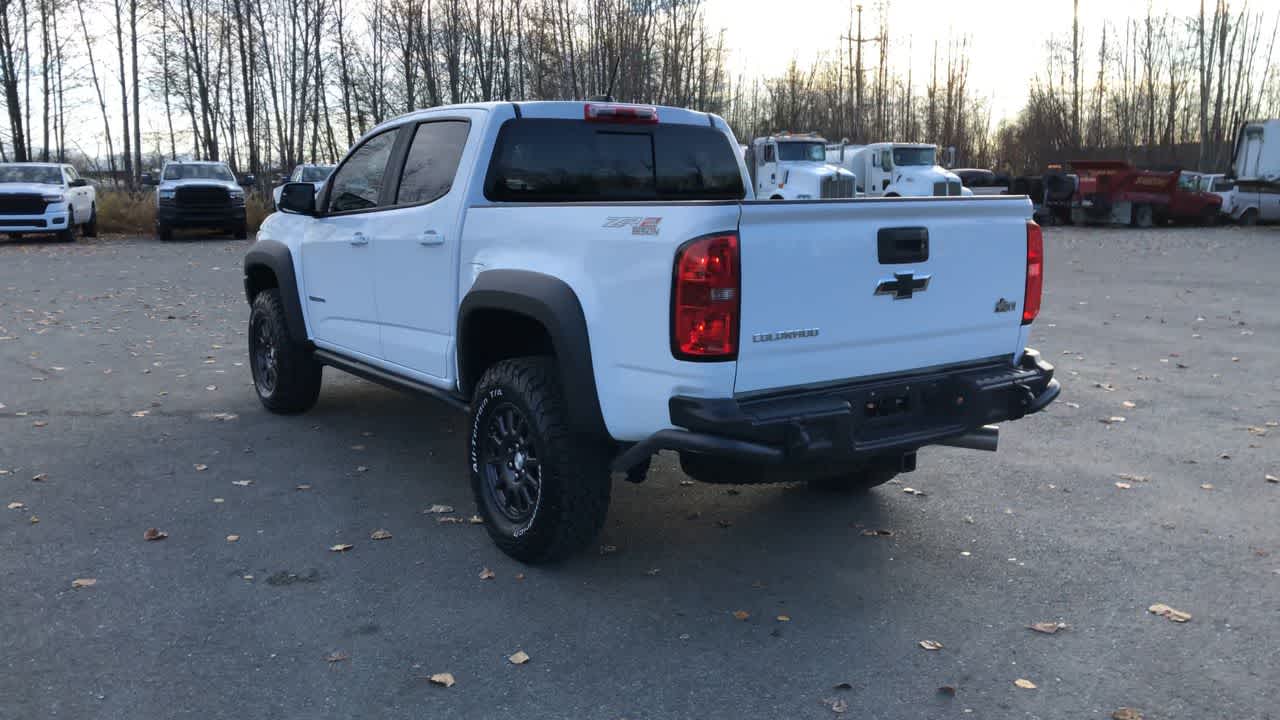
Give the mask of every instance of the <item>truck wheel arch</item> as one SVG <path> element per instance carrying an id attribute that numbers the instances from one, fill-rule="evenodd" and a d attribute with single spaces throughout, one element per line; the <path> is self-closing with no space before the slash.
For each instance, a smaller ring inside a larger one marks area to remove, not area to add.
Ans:
<path id="1" fill-rule="evenodd" d="M 274 287 L 280 291 L 281 299 L 287 321 L 290 336 L 295 342 L 304 343 L 308 341 L 291 254 L 287 246 L 277 240 L 259 240 L 253 244 L 247 252 L 244 261 L 244 285 L 247 301 L 252 304 L 257 294 L 266 289 Z"/>
<path id="2" fill-rule="evenodd" d="M 470 397 L 487 367 L 499 360 L 530 354 L 551 354 L 555 357 L 574 432 L 586 435 L 608 437 L 597 392 L 586 320 L 576 293 L 562 280 L 538 272 L 502 269 L 482 272 L 461 302 L 458 313 L 458 341 L 457 348 L 459 388 L 465 397 Z M 493 327 L 494 322 L 504 323 L 510 331 L 505 333 Z"/>

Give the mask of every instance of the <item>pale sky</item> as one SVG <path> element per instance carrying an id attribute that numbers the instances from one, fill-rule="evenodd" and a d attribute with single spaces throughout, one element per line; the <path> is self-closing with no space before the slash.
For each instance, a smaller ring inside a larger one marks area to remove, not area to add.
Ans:
<path id="1" fill-rule="evenodd" d="M 1053 35 L 1070 38 L 1072 0 L 889 0 L 890 66 L 905 74 L 909 43 L 914 67 L 914 83 L 920 88 L 927 81 L 934 41 L 938 40 L 941 65 L 948 36 L 970 35 L 970 85 L 976 92 L 993 101 L 993 121 L 1016 114 L 1026 100 L 1026 87 L 1045 61 L 1045 42 Z M 711 29 L 725 28 L 734 74 L 745 71 L 749 75 L 781 73 L 794 56 L 804 68 L 821 52 L 831 54 L 843 46 L 840 37 L 848 32 L 851 4 L 863 4 L 863 38 L 875 36 L 878 27 L 877 0 L 791 0 L 762 2 L 757 0 L 706 0 L 707 21 Z M 1103 19 L 1123 27 L 1124 19 L 1145 17 L 1149 3 L 1157 14 L 1169 12 L 1182 17 L 1198 14 L 1201 0 L 1080 0 L 1080 23 L 1086 46 L 1095 49 Z M 874 63 L 877 47 L 864 44 L 864 66 Z M 1096 53 L 1087 55 L 1086 78 L 1096 73 Z M 1249 6 L 1259 8 L 1269 4 L 1255 0 Z M 1214 0 L 1207 0 L 1208 13 Z M 1244 4 L 1236 0 L 1233 9 Z"/>

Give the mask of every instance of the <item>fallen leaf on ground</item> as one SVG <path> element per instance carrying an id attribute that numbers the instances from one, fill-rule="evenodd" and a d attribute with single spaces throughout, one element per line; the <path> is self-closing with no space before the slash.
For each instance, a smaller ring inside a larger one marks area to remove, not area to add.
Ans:
<path id="1" fill-rule="evenodd" d="M 514 576 L 517 581 L 521 581 L 525 580 L 525 576 L 526 577 L 524 573 L 518 573 Z"/>
<path id="2" fill-rule="evenodd" d="M 1212 491 L 1216 487 L 1211 483 L 1205 483 L 1200 485 L 1200 489 Z"/>
<path id="3" fill-rule="evenodd" d="M 434 513 L 438 514 L 443 513 L 450 513 L 454 512 L 453 506 L 438 504 L 434 504 L 423 512 L 425 513 Z"/>
<path id="4" fill-rule="evenodd" d="M 72 588 L 78 589 L 95 586 L 97 581 L 95 578 L 79 578 L 72 581 Z"/>
<path id="5" fill-rule="evenodd" d="M 240 536 L 235 534 L 231 534 L 226 536 L 226 542 L 231 543 L 237 542 L 240 538 Z"/>
<path id="6" fill-rule="evenodd" d="M 447 524 L 456 524 L 464 522 L 462 518 L 451 516 L 441 516 L 436 519 L 438 523 Z"/>
<path id="7" fill-rule="evenodd" d="M 1124 482 L 1114 482 L 1115 486 L 1120 489 L 1125 490 L 1129 489 L 1132 487 L 1130 483 Z"/>
<path id="8" fill-rule="evenodd" d="M 1059 622 L 1037 622 L 1028 626 L 1028 628 L 1040 633 L 1047 634 L 1054 634 L 1061 630 L 1067 628 L 1066 624 Z"/>
<path id="9" fill-rule="evenodd" d="M 680 481 L 680 485 L 683 486 L 691 486 L 695 484 L 695 481 L 686 479 Z"/>
<path id="10" fill-rule="evenodd" d="M 519 665 L 525 664 L 530 660 L 530 656 L 522 650 L 520 650 L 511 655 L 508 659 L 512 664 Z"/>
<path id="11" fill-rule="evenodd" d="M 1024 689 L 1036 689 L 1037 685 L 1031 681 L 1023 678 L 1019 678 L 1014 681 L 1014 684 L 1018 687 Z"/>
<path id="12" fill-rule="evenodd" d="M 1123 408 L 1130 409 L 1136 408 L 1136 404 L 1134 402 L 1125 400 L 1121 403 Z"/>
<path id="13" fill-rule="evenodd" d="M 452 687 L 455 683 L 455 677 L 450 673 L 438 673 L 430 676 L 429 681 L 434 684 L 442 686 L 447 688 Z"/>
<path id="14" fill-rule="evenodd" d="M 1111 716 L 1112 720 L 1143 720 L 1143 714 L 1139 711 L 1135 709 L 1127 707 L 1121 707 L 1113 712 Z"/>
<path id="15" fill-rule="evenodd" d="M 732 613 L 734 618 L 740 621 L 746 621 L 750 616 L 750 612 L 743 610 L 737 610 Z"/>
<path id="16" fill-rule="evenodd" d="M 48 477 L 47 473 L 40 473 L 32 476 L 32 481 L 37 482 L 41 482 L 46 481 Z"/>
<path id="17" fill-rule="evenodd" d="M 220 412 L 210 415 L 210 418 L 219 421 L 228 421 L 236 419 L 238 415 L 234 413 Z"/>
<path id="18" fill-rule="evenodd" d="M 325 657 L 325 660 L 330 663 L 334 663 L 349 660 L 350 656 L 340 651 L 335 651 Z"/>
<path id="19" fill-rule="evenodd" d="M 489 568 L 485 567 L 480 572 L 478 576 L 481 580 L 488 580 L 496 578 L 496 573 Z"/>
<path id="20" fill-rule="evenodd" d="M 1068 402 L 1064 403 L 1069 407 L 1070 407 L 1074 409 L 1079 409 L 1080 405 L 1077 403 L 1068 401 Z"/>
<path id="21" fill-rule="evenodd" d="M 484 524 L 484 519 L 477 515 L 472 515 L 468 520 L 468 524 Z"/>
<path id="22" fill-rule="evenodd" d="M 43 420 L 33 421 L 33 427 L 41 428 L 47 426 L 48 422 Z"/>
<path id="23" fill-rule="evenodd" d="M 1246 431 L 1252 435 L 1259 436 L 1264 436 L 1268 434 L 1268 429 L 1263 427 L 1255 426 L 1249 426 Z"/>
<path id="24" fill-rule="evenodd" d="M 238 480 L 236 481 L 232 481 L 232 484 L 237 486 L 246 487 L 253 484 L 253 480 Z"/>
<path id="25" fill-rule="evenodd" d="M 392 533 L 384 529 L 379 529 L 372 532 L 370 537 L 374 540 L 383 540 L 392 538 Z"/>
<path id="26" fill-rule="evenodd" d="M 853 688 L 852 684 L 846 681 L 847 682 L 840 682 L 833 686 L 833 689 L 842 690 L 848 690 Z"/>
<path id="27" fill-rule="evenodd" d="M 957 691 L 956 687 L 951 685 L 942 685 L 937 690 L 938 694 L 950 697 L 954 697 L 956 695 Z"/>
<path id="28" fill-rule="evenodd" d="M 344 552 L 348 551 L 353 548 L 353 544 L 336 544 L 329 547 L 330 552 Z"/>
<path id="29" fill-rule="evenodd" d="M 1231 455 L 1227 452 L 1222 452 L 1217 458 L 1227 460 L 1231 459 Z"/>
<path id="30" fill-rule="evenodd" d="M 1117 473 L 1115 476 L 1123 481 L 1130 482 L 1147 482 L 1151 476 L 1133 474 L 1131 473 Z"/>
<path id="31" fill-rule="evenodd" d="M 1095 383 L 1095 387 L 1102 389 L 1108 392 L 1113 392 L 1116 388 L 1109 383 Z"/>
<path id="32" fill-rule="evenodd" d="M 1265 474 L 1264 478 L 1266 482 L 1271 483 L 1280 483 L 1280 479 L 1276 476 L 1269 474 Z"/>
<path id="33" fill-rule="evenodd" d="M 1174 622 L 1181 623 L 1188 622 L 1193 616 L 1189 613 L 1175 609 L 1163 603 L 1157 603 L 1150 606 L 1147 610 L 1151 613 L 1168 619 Z"/>
<path id="34" fill-rule="evenodd" d="M 18 501 L 14 501 L 7 504 L 7 509 L 14 510 L 21 509 L 25 507 L 25 503 Z"/>
<path id="35" fill-rule="evenodd" d="M 225 502 L 223 498 L 220 497 L 216 497 L 211 500 L 216 504 L 221 504 Z"/>
<path id="36" fill-rule="evenodd" d="M 207 470 L 208 466 L 206 464 L 198 463 L 194 465 L 194 469 L 198 472 L 202 472 Z"/>
<path id="37" fill-rule="evenodd" d="M 936 651 L 942 649 L 943 647 L 942 643 L 932 640 L 921 640 L 919 643 L 920 647 L 928 651 Z"/>
<path id="38" fill-rule="evenodd" d="M 1100 418 L 1099 421 L 1107 425 L 1123 423 L 1127 420 L 1122 416 L 1111 416 L 1106 418 Z"/>
<path id="39" fill-rule="evenodd" d="M 142 418 L 148 416 L 151 412 L 148 410 L 135 411 L 130 415 L 135 418 Z"/>
<path id="40" fill-rule="evenodd" d="M 778 615 L 775 619 L 779 622 L 791 622 L 791 617 L 787 615 Z"/>
<path id="41" fill-rule="evenodd" d="M 904 493 L 917 496 L 925 496 L 928 494 L 926 492 L 913 488 L 909 487 L 905 487 L 902 491 Z"/>
<path id="42" fill-rule="evenodd" d="M 599 548 L 599 554 L 604 555 L 616 553 L 617 547 L 613 545 L 601 545 Z"/>
<path id="43" fill-rule="evenodd" d="M 168 537 L 167 533 L 156 528 L 149 528 L 144 532 L 143 539 L 146 541 L 157 541 L 162 540 Z"/>
<path id="44" fill-rule="evenodd" d="M 309 484 L 300 484 L 295 486 L 295 490 L 303 491 L 304 490 L 309 490 L 313 487 Z"/>
<path id="45" fill-rule="evenodd" d="M 845 700 L 837 698 L 825 698 L 820 702 L 833 712 L 839 714 L 847 712 L 848 708 L 848 704 Z"/>
<path id="46" fill-rule="evenodd" d="M 367 472 L 369 468 L 366 466 L 357 466 L 356 469 L 357 472 Z"/>
<path id="47" fill-rule="evenodd" d="M 889 537 L 893 535 L 893 531 L 881 529 L 867 529 L 862 531 L 861 535 L 870 537 L 877 536 Z"/>
<path id="48" fill-rule="evenodd" d="M 37 524 L 40 522 L 40 518 L 38 516 L 32 515 L 29 519 L 29 523 L 32 524 Z"/>

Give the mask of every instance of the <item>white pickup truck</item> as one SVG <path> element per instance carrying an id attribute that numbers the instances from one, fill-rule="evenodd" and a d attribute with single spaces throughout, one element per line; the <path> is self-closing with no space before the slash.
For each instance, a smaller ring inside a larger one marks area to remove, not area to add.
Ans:
<path id="1" fill-rule="evenodd" d="M 53 233 L 58 241 L 73 242 L 77 225 L 85 237 L 97 237 L 96 188 L 80 175 L 72 165 L 53 163 L 2 163 L 0 167 L 0 232 L 15 238 L 28 234 Z"/>
<path id="2" fill-rule="evenodd" d="M 468 465 L 477 508 L 498 547 L 529 563 L 560 558 L 591 542 L 605 521 L 613 472 L 641 482 L 654 452 L 676 451 L 688 475 L 712 483 L 807 479 L 825 488 L 859 491 L 914 468 L 918 449 L 935 443 L 994 450 L 998 423 L 1040 411 L 1060 393 L 1051 366 L 1024 345 L 1040 306 L 1043 260 L 1041 235 L 1026 197 L 756 201 L 732 133 L 720 117 L 683 109 L 598 102 L 505 102 L 440 107 L 409 114 L 377 126 L 354 146 L 318 195 L 310 183 L 289 183 L 244 260 L 244 287 L 251 307 L 247 347 L 257 394 L 267 410 L 302 413 L 318 401 L 323 365 L 437 398 L 469 414 Z"/>

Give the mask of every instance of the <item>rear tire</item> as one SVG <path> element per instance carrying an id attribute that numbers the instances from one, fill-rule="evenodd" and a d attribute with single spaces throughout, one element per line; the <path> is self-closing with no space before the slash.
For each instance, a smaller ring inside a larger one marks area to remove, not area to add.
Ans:
<path id="1" fill-rule="evenodd" d="M 500 361 L 485 372 L 475 392 L 470 415 L 469 458 L 471 481 L 477 507 L 492 541 L 506 554 L 525 563 L 551 562 L 565 558 L 594 541 L 604 524 L 612 489 L 605 444 L 573 434 L 555 361 L 548 357 L 525 357 Z"/>
<path id="2" fill-rule="evenodd" d="M 1241 226 L 1251 227 L 1256 225 L 1258 221 L 1258 211 L 1254 208 L 1248 208 L 1241 216 L 1238 222 Z"/>
<path id="3" fill-rule="evenodd" d="M 96 238 L 98 235 L 97 224 L 96 203 L 91 206 L 91 212 L 90 219 L 82 227 L 82 236 L 89 238 Z"/>
<path id="4" fill-rule="evenodd" d="M 808 482 L 810 488 L 823 492 L 853 494 L 864 493 L 893 479 L 898 473 L 886 470 L 858 470 L 836 475 L 811 478 Z"/>
<path id="5" fill-rule="evenodd" d="M 294 414 L 304 412 L 314 406 L 318 398 L 323 368 L 309 349 L 290 337 L 279 289 L 270 288 L 257 293 L 252 304 L 249 333 L 249 355 L 255 389 L 261 402 L 269 411 L 280 414 Z"/>
<path id="6" fill-rule="evenodd" d="M 1143 204 L 1134 206 L 1132 213 L 1132 219 L 1131 223 L 1134 227 L 1141 228 L 1148 228 L 1152 227 L 1154 214 L 1151 206 Z"/>
<path id="7" fill-rule="evenodd" d="M 169 242 L 173 240 L 173 232 L 171 227 L 162 223 L 157 225 L 157 235 L 160 241 L 165 242 Z"/>

